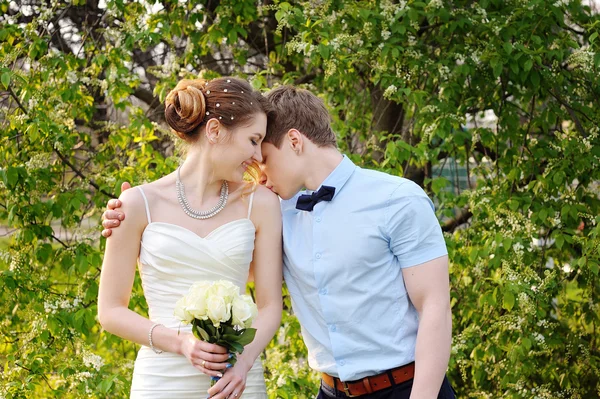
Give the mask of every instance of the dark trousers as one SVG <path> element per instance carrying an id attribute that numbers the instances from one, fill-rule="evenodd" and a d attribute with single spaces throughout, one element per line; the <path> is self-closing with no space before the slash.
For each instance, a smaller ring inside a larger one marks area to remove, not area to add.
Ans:
<path id="1" fill-rule="evenodd" d="M 412 388 L 413 381 L 412 379 L 401 384 L 370 394 L 360 396 L 359 399 L 409 399 Z M 321 385 L 317 399 L 342 398 L 349 398 L 343 391 L 339 391 L 321 382 Z M 455 393 L 447 378 L 445 377 L 438 395 L 438 399 L 456 399 Z"/>

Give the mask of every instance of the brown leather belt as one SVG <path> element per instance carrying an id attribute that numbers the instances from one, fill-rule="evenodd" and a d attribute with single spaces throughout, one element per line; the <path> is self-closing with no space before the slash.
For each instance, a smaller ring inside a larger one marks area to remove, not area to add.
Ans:
<path id="1" fill-rule="evenodd" d="M 331 388 L 335 387 L 339 391 L 343 392 L 349 397 L 358 397 L 367 394 L 373 393 L 402 383 L 414 378 L 415 366 L 414 362 L 407 365 L 394 369 L 390 370 L 374 376 L 366 377 L 361 380 L 343 382 L 338 378 L 322 373 L 322 381 Z"/>

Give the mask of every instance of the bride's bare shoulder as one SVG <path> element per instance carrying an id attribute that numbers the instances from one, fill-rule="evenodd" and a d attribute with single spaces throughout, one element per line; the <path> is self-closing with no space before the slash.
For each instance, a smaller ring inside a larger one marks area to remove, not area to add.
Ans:
<path id="1" fill-rule="evenodd" d="M 175 191 L 175 179 L 172 173 L 149 183 L 144 184 L 140 186 L 143 190 L 145 194 L 150 197 L 163 199 L 170 198 Z"/>
<path id="2" fill-rule="evenodd" d="M 262 214 L 268 215 L 273 213 L 278 214 L 280 213 L 280 204 L 279 197 L 265 186 L 260 185 L 256 187 L 254 194 L 254 204 L 253 208 L 258 210 Z"/>

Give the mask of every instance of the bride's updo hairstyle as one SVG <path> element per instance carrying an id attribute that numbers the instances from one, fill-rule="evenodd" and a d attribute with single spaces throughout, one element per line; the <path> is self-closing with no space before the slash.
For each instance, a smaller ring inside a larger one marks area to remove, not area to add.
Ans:
<path id="1" fill-rule="evenodd" d="M 252 88 L 249 83 L 244 80 L 231 77 L 224 77 L 211 80 L 197 79 L 191 80 L 183 79 L 177 85 L 167 96 L 165 102 L 165 115 L 167 123 L 179 137 L 189 143 L 194 143 L 199 139 L 202 129 L 208 120 L 215 118 L 228 129 L 234 129 L 238 126 L 249 125 L 253 116 L 258 113 L 265 113 L 269 120 L 272 113 L 268 100 Z"/>

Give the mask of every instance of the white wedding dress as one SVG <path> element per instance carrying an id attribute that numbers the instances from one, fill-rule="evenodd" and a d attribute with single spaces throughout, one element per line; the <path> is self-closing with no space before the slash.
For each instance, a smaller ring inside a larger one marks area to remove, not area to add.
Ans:
<path id="1" fill-rule="evenodd" d="M 142 189 L 138 187 L 145 201 L 148 224 L 143 233 L 139 258 L 139 268 L 144 293 L 149 309 L 149 317 L 153 322 L 160 323 L 169 328 L 187 332 L 191 331 L 191 326 L 181 324 L 173 313 L 176 301 L 186 294 L 192 283 L 199 281 L 229 280 L 240 287 L 241 293 L 245 288 L 254 249 L 255 228 L 250 219 L 253 195 L 250 196 L 248 218 L 236 220 L 220 226 L 203 238 L 186 228 L 173 224 L 151 221 L 147 198 Z M 142 346 L 138 353 L 134 368 L 131 391 L 131 398 L 205 399 L 210 385 L 210 377 L 193 367 L 186 357 L 173 353 L 164 352 L 158 355 L 147 346 Z M 246 386 L 241 399 L 267 399 L 262 364 L 258 358 L 247 376 Z"/>

